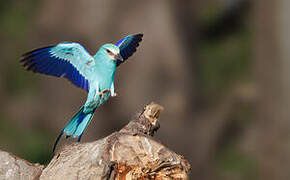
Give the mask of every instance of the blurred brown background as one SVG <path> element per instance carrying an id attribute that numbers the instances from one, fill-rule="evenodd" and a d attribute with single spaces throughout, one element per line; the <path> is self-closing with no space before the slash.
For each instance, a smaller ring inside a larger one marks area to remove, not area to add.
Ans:
<path id="1" fill-rule="evenodd" d="M 154 0 L 142 1 L 124 0 L 120 1 L 106 0 L 39 0 L 28 0 L 24 1 L 14 0 L 0 0 L 0 52 L 1 56 L 0 77 L 0 148 L 13 153 L 32 162 L 48 163 L 53 143 L 58 134 L 67 122 L 85 101 L 86 93 L 64 80 L 23 71 L 18 62 L 20 55 L 32 49 L 64 41 L 75 41 L 84 45 L 93 55 L 103 43 L 116 41 L 128 34 L 140 32 L 144 32 L 144 38 L 137 52 L 117 70 L 115 87 L 119 96 L 111 99 L 95 112 L 94 119 L 84 134 L 82 142 L 91 141 L 105 136 L 119 129 L 127 123 L 144 104 L 154 101 L 164 106 L 165 110 L 161 117 L 161 128 L 155 136 L 170 148 L 186 157 L 192 166 L 191 179 L 210 180 L 216 179 L 227 180 L 245 179 L 282 180 L 290 179 L 290 63 L 289 59 L 290 55 L 290 28 L 289 15 L 290 1 L 234 0 L 212 0 L 178 1 Z"/>

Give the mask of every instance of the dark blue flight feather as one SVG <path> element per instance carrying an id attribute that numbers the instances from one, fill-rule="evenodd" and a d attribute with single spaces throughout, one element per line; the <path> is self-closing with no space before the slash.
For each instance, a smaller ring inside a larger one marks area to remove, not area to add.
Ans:
<path id="1" fill-rule="evenodd" d="M 89 90 L 89 83 L 85 76 L 81 74 L 81 73 L 77 68 L 77 63 L 73 63 L 73 61 L 69 58 L 72 58 L 74 49 L 70 47 L 49 46 L 44 48 L 36 49 L 23 55 L 21 61 L 23 65 L 26 69 L 34 72 L 39 73 L 60 77 L 64 77 L 70 81 L 75 85 L 87 91 Z M 70 45 L 69 43 L 60 43 L 63 45 L 67 44 Z M 60 56 L 53 53 L 59 53 L 62 55 Z"/>
<path id="2" fill-rule="evenodd" d="M 136 34 L 130 35 L 118 41 L 116 44 L 120 49 L 120 53 L 123 59 L 123 61 L 117 60 L 117 66 L 118 66 L 131 56 L 135 51 L 136 53 L 136 49 L 139 45 L 139 41 L 140 43 L 142 40 L 143 34 L 139 33 L 141 34 Z"/>

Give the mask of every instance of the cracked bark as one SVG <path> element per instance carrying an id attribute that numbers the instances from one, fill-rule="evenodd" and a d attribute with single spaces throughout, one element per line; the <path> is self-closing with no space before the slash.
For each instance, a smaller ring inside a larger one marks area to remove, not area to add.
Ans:
<path id="1" fill-rule="evenodd" d="M 44 167 L 43 165 L 30 163 L 27 161 L 17 157 L 7 152 L 1 151 L 0 149 L 0 179 L 3 180 L 28 180 L 26 179 L 32 180 L 39 179 L 40 176 Z"/>
<path id="2" fill-rule="evenodd" d="M 182 156 L 177 154 L 166 147 L 161 143 L 152 138 L 153 134 L 160 128 L 158 120 L 160 114 L 163 110 L 163 107 L 154 103 L 147 105 L 136 119 L 131 121 L 123 128 L 119 131 L 112 134 L 102 139 L 93 142 L 85 143 L 76 143 L 66 146 L 57 152 L 46 168 L 44 170 L 42 165 L 35 164 L 31 164 L 23 160 L 18 160 L 22 163 L 29 167 L 22 172 L 23 168 L 19 168 L 15 172 L 18 176 L 11 176 L 11 179 L 32 179 L 40 179 L 44 180 L 51 179 L 112 179 L 173 179 L 188 179 L 188 175 L 190 166 L 186 159 Z M 0 167 L 1 177 L 8 173 L 10 168 L 5 168 L 5 163 L 1 160 Z M 20 176 L 25 173 L 28 176 Z M 14 157 L 7 153 L 6 155 Z"/>

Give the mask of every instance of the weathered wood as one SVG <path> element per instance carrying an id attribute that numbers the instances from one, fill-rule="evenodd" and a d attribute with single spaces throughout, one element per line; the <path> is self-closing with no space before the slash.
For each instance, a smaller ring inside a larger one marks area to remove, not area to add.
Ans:
<path id="1" fill-rule="evenodd" d="M 32 180 L 39 179 L 40 176 L 44 167 L 43 165 L 30 163 L 25 160 L 19 158 L 7 152 L 1 151 L 0 152 L 0 179 L 3 180 Z"/>
<path id="2" fill-rule="evenodd" d="M 42 172 L 40 178 L 41 180 L 58 179 L 62 180 L 67 179 L 81 179 L 85 180 L 90 179 L 129 179 L 188 179 L 188 175 L 190 166 L 183 156 L 177 154 L 166 147 L 161 143 L 153 139 L 152 137 L 154 133 L 159 127 L 158 117 L 163 110 L 163 107 L 155 103 L 151 103 L 145 107 L 138 117 L 119 131 L 112 134 L 102 139 L 93 142 L 85 143 L 75 143 L 66 146 L 57 152 L 47 167 Z"/>

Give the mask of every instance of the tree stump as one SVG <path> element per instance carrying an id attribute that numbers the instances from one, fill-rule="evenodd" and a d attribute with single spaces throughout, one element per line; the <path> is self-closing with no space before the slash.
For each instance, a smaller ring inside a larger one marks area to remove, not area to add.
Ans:
<path id="1" fill-rule="evenodd" d="M 17 157 L 7 152 L 1 151 L 0 149 L 0 180 L 35 180 L 39 179 L 40 176 L 44 167 L 43 165 L 30 163 L 27 161 Z"/>
<path id="2" fill-rule="evenodd" d="M 158 130 L 159 126 L 158 118 L 164 107 L 154 103 L 151 103 L 145 107 L 136 120 L 133 120 L 119 131 L 112 134 L 102 139 L 93 142 L 85 143 L 75 143 L 66 146 L 56 153 L 51 161 L 48 165 L 42 172 L 40 176 L 40 180 L 61 180 L 68 179 L 72 180 L 76 179 L 80 180 L 99 179 L 108 179 L 129 180 L 140 179 L 144 180 L 149 179 L 156 179 L 160 180 L 173 179 L 188 179 L 188 175 L 190 166 L 186 159 L 182 156 L 177 154 L 166 147 L 161 143 L 153 139 L 154 132 Z"/>

